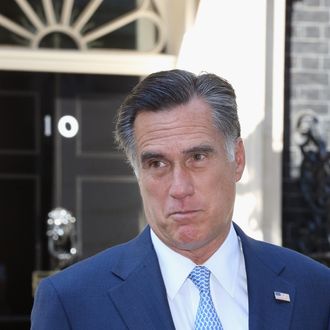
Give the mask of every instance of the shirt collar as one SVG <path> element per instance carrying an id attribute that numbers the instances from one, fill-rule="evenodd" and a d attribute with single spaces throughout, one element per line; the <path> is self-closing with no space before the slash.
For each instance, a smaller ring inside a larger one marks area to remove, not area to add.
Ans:
<path id="1" fill-rule="evenodd" d="M 243 253 L 240 242 L 233 225 L 231 225 L 230 231 L 226 239 L 219 249 L 206 261 L 204 265 L 209 269 L 216 280 L 232 297 L 234 297 L 236 285 L 238 279 L 240 263 L 243 257 Z"/>
<path id="2" fill-rule="evenodd" d="M 162 275 L 167 292 L 168 296 L 173 299 L 192 270 L 196 265 L 189 259 L 176 252 L 163 243 L 151 229 L 151 237 L 158 259 Z"/>
<path id="3" fill-rule="evenodd" d="M 212 275 L 224 288 L 233 297 L 237 281 L 240 262 L 241 253 L 238 237 L 232 224 L 230 230 L 230 231 L 226 239 L 219 249 L 203 264 L 210 270 Z M 151 239 L 157 255 L 162 275 L 168 296 L 173 299 L 192 270 L 196 265 L 189 259 L 176 252 L 163 243 L 151 229 Z M 172 275 L 175 271 L 175 276 Z"/>

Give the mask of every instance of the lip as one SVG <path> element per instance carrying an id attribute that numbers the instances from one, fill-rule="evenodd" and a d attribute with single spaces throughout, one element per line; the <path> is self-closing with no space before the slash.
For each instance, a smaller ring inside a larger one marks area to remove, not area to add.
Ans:
<path id="1" fill-rule="evenodd" d="M 201 211 L 199 210 L 184 210 L 182 211 L 176 211 L 169 213 L 169 217 L 174 218 L 176 220 L 181 220 L 191 218 L 195 216 Z"/>

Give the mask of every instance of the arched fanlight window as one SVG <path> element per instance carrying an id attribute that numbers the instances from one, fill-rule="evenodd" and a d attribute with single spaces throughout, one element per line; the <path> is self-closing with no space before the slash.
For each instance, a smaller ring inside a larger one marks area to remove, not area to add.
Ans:
<path id="1" fill-rule="evenodd" d="M 152 53 L 159 53 L 165 48 L 167 39 L 165 25 L 159 4 L 160 2 L 156 0 L 144 0 L 140 2 L 140 5 L 136 5 L 134 0 L 129 1 L 125 1 L 127 12 L 121 12 L 116 8 L 120 15 L 116 17 L 113 9 L 118 7 L 118 2 L 98 0 L 79 1 L 71 0 L 42 0 L 35 2 L 33 7 L 28 0 L 15 0 L 17 6 L 20 10 L 20 16 L 8 17 L 8 15 L 0 14 L 0 26 L 16 36 L 17 44 L 35 49 L 40 48 L 74 48 L 82 50 L 105 48 L 116 48 L 115 42 L 112 46 L 110 35 L 137 23 L 146 22 L 151 25 L 155 32 L 153 35 L 154 40 L 148 42 L 151 47 L 145 51 Z M 121 36 L 123 39 L 123 32 Z"/>
<path id="2" fill-rule="evenodd" d="M 193 23 L 199 0 L 69 0 L 12 0 L 8 1 L 0 1 L 0 70 L 61 72 L 76 73 L 93 73 L 143 76 L 152 72 L 174 68 L 184 33 Z"/>

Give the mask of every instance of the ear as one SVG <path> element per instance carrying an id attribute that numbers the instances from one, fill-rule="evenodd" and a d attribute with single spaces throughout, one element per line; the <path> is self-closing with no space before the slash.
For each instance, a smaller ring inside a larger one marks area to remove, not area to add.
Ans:
<path id="1" fill-rule="evenodd" d="M 237 182 L 241 179 L 245 166 L 245 150 L 243 142 L 244 141 L 240 138 L 238 138 L 236 142 L 235 149 L 235 174 L 236 182 Z"/>

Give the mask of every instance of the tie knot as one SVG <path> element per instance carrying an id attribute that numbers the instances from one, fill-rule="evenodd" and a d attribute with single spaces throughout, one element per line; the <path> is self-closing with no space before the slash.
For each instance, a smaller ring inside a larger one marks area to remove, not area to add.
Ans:
<path id="1" fill-rule="evenodd" d="M 202 292 L 209 291 L 210 283 L 210 270 L 204 266 L 195 266 L 191 273 L 188 276 L 190 280 L 194 283 L 201 293 Z"/>

